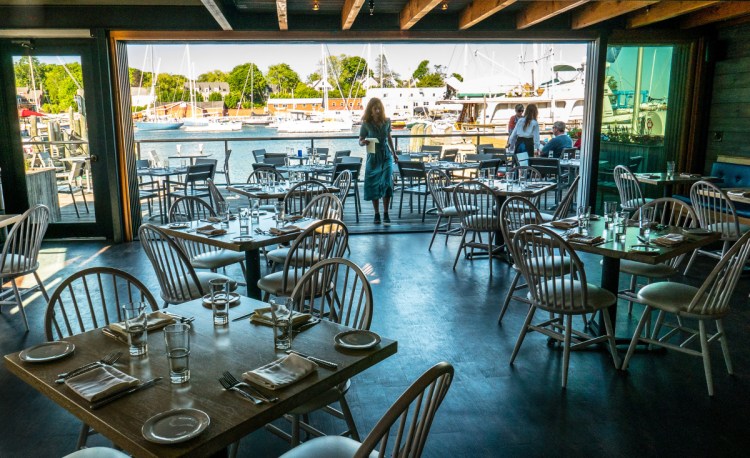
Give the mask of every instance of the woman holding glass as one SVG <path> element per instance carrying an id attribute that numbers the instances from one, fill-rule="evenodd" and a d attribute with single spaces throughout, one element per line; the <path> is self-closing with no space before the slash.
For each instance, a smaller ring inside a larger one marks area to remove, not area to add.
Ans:
<path id="1" fill-rule="evenodd" d="M 383 221 L 388 225 L 390 221 L 388 210 L 391 198 L 393 194 L 392 171 L 393 162 L 398 162 L 391 134 L 391 121 L 385 117 L 384 108 L 381 99 L 373 98 L 368 103 L 362 119 L 362 124 L 359 135 L 359 146 L 367 146 L 374 142 L 368 149 L 366 161 L 364 183 L 364 200 L 372 201 L 375 214 L 374 224 L 380 224 L 381 220 L 379 202 L 383 198 L 384 214 Z"/>

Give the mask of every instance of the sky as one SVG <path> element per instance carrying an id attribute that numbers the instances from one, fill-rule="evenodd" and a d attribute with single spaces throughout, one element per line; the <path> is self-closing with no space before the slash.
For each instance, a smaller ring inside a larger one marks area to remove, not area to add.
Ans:
<path id="1" fill-rule="evenodd" d="M 436 64 L 445 66 L 450 74 L 455 72 L 465 77 L 499 75 L 515 83 L 529 80 L 518 61 L 523 54 L 528 59 L 534 58 L 534 47 L 530 45 L 514 44 L 397 44 L 389 43 L 381 46 L 393 70 L 403 79 L 411 75 L 422 59 L 429 59 L 431 67 Z M 238 65 L 252 61 L 265 73 L 270 65 L 287 62 L 304 80 L 311 73 L 315 72 L 323 54 L 320 44 L 289 44 L 265 43 L 261 44 L 191 44 L 189 48 L 190 58 L 196 76 L 217 69 L 227 72 Z M 128 49 L 129 66 L 149 71 L 158 66 L 158 72 L 188 75 L 186 44 L 155 45 L 129 44 Z M 555 63 L 566 63 L 578 66 L 585 60 L 586 44 L 554 44 L 554 56 L 539 62 L 540 69 L 548 72 Z M 381 48 L 380 43 L 361 44 L 325 44 L 327 54 L 334 55 L 362 56 L 373 66 Z M 553 45 L 543 44 L 536 47 L 537 57 L 547 53 Z M 148 48 L 153 48 L 153 65 L 151 53 Z M 531 64 L 526 64 L 526 69 L 531 68 Z"/>

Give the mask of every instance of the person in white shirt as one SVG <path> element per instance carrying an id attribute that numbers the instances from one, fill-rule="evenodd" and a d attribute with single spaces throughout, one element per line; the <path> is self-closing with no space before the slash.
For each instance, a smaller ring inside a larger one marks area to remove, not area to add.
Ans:
<path id="1" fill-rule="evenodd" d="M 514 129 L 509 138 L 508 143 L 509 148 L 516 152 L 526 152 L 531 156 L 532 154 L 538 156 L 540 151 L 540 139 L 539 126 L 537 120 L 538 110 L 536 104 L 529 104 L 525 110 L 523 118 L 519 119 Z"/>

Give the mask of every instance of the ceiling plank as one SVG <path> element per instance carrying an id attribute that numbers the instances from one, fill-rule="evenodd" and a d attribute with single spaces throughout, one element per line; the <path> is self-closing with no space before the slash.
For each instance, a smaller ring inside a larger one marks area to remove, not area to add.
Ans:
<path id="1" fill-rule="evenodd" d="M 232 26 L 227 19 L 224 8 L 219 1 L 215 0 L 201 0 L 206 9 L 207 9 L 214 19 L 224 31 L 229 31 L 233 30 Z"/>
<path id="2" fill-rule="evenodd" d="M 459 29 L 462 30 L 468 29 L 499 11 L 515 3 L 518 0 L 475 0 L 461 11 L 459 21 Z"/>
<path id="3" fill-rule="evenodd" d="M 365 0 L 345 0 L 344 5 L 342 11 L 342 30 L 349 30 L 352 26 L 354 22 L 365 2 Z"/>
<path id="4" fill-rule="evenodd" d="M 575 30 L 591 26 L 637 10 L 659 2 L 658 0 L 644 1 L 612 0 L 610 1 L 597 1 L 574 13 L 571 28 Z"/>
<path id="5" fill-rule="evenodd" d="M 287 0 L 276 0 L 277 14 L 278 22 L 280 30 L 288 30 L 287 9 Z"/>
<path id="6" fill-rule="evenodd" d="M 409 0 L 400 13 L 399 18 L 400 26 L 401 30 L 407 30 L 414 26 L 420 19 L 440 4 L 444 0 Z"/>
<path id="7" fill-rule="evenodd" d="M 518 13 L 516 23 L 517 29 L 525 29 L 545 21 L 587 3 L 592 0 L 574 0 L 570 1 L 548 1 L 534 2 Z"/>
<path id="8" fill-rule="evenodd" d="M 663 2 L 632 14 L 627 18 L 627 28 L 636 28 L 667 20 L 703 9 L 721 2 L 718 0 L 713 1 L 685 1 Z"/>
<path id="9" fill-rule="evenodd" d="M 696 13 L 687 16 L 681 23 L 682 28 L 687 29 L 701 26 L 717 22 L 736 18 L 741 16 L 750 15 L 750 2 L 740 1 L 726 1 L 718 5 L 712 6 Z"/>

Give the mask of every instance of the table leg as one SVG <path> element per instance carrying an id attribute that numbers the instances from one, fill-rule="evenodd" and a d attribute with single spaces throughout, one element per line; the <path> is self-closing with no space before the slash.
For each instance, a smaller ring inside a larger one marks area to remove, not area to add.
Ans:
<path id="1" fill-rule="evenodd" d="M 601 287 L 617 296 L 619 288 L 620 258 L 608 257 L 603 257 L 601 275 Z M 611 307 L 608 308 L 613 328 L 616 332 L 617 306 L 617 300 Z M 603 318 L 604 317 L 600 314 L 597 326 L 597 334 L 602 335 L 605 329 Z"/>
<path id="2" fill-rule="evenodd" d="M 258 288 L 257 283 L 260 278 L 260 250 L 257 248 L 245 251 L 246 261 L 245 279 L 247 286 L 247 296 L 254 299 L 262 300 L 262 291 Z"/>
<path id="3" fill-rule="evenodd" d="M 673 185 L 671 184 L 666 184 L 663 189 L 663 197 L 672 197 L 673 193 Z"/>

